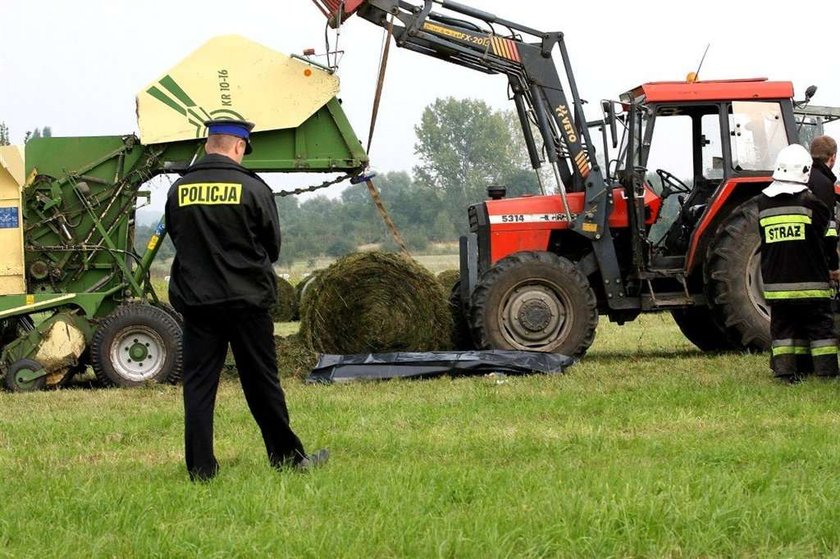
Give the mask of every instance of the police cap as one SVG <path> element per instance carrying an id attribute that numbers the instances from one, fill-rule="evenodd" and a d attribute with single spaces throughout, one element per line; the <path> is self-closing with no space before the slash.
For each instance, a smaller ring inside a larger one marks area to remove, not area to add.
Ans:
<path id="1" fill-rule="evenodd" d="M 251 122 L 243 120 L 223 119 L 208 120 L 204 123 L 208 131 L 208 136 L 213 135 L 231 135 L 245 140 L 246 144 L 245 154 L 250 154 L 252 151 L 250 140 L 250 133 L 255 126 L 255 124 Z"/>

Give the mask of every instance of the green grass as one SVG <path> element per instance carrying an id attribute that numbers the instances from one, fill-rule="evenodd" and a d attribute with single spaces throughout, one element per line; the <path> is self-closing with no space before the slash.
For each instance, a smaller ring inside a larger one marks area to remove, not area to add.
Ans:
<path id="1" fill-rule="evenodd" d="M 223 379 L 217 408 L 216 441 L 222 472 L 211 484 L 188 483 L 181 457 L 182 416 L 178 387 L 153 387 L 137 390 L 80 390 L 0 396 L 0 556 L 19 557 L 653 557 L 795 557 L 840 556 L 840 437 L 840 384 L 809 380 L 793 388 L 772 383 L 764 355 L 705 356 L 691 349 L 666 317 L 656 316 L 621 328 L 604 323 L 589 356 L 562 376 L 490 377 L 317 386 L 285 381 L 294 426 L 309 447 L 328 446 L 334 454 L 328 467 L 306 475 L 273 472 L 267 465 L 260 438 L 235 379 Z"/>

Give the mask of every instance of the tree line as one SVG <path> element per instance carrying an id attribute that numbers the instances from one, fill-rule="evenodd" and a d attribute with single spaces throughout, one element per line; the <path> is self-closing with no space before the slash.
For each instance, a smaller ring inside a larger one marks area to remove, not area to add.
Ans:
<path id="1" fill-rule="evenodd" d="M 412 170 L 388 173 L 374 179 L 385 205 L 411 251 L 422 252 L 432 243 L 454 242 L 468 230 L 467 207 L 486 198 L 486 188 L 491 185 L 505 185 L 510 196 L 539 193 L 539 180 L 530 166 L 518 118 L 513 111 L 494 110 L 481 100 L 449 98 L 438 99 L 425 108 L 420 121 L 415 127 L 417 164 Z M 348 186 L 337 199 L 321 196 L 302 201 L 293 196 L 277 198 L 283 235 L 280 265 L 288 265 L 295 261 L 323 256 L 339 257 L 365 245 L 378 245 L 387 250 L 396 248 L 364 185 Z M 153 225 L 137 225 L 135 232 L 135 248 L 142 253 L 154 229 Z M 52 136 L 50 126 L 27 132 L 25 140 Z M 168 239 L 159 250 L 159 259 L 174 256 L 174 249 Z M 8 143 L 8 128 L 0 123 L 0 141 Z"/>
<path id="2" fill-rule="evenodd" d="M 432 243 L 454 242 L 468 230 L 467 206 L 487 198 L 486 187 L 495 184 L 506 185 L 510 196 L 539 193 L 539 181 L 530 166 L 518 119 L 513 112 L 494 110 L 481 100 L 446 98 L 437 100 L 425 108 L 420 121 L 415 127 L 417 164 L 410 173 L 404 171 L 387 173 L 374 179 L 383 201 L 398 229 L 412 252 L 423 252 Z M 279 197 L 277 201 L 283 235 L 280 265 L 289 265 L 295 261 L 323 256 L 338 257 L 356 250 L 361 246 L 375 244 L 387 250 L 396 248 L 364 185 L 349 186 L 337 199 L 320 196 L 302 202 L 294 196 Z M 138 226 L 135 236 L 135 246 L 141 252 L 153 230 L 154 226 Z M 159 257 L 166 258 L 175 253 L 168 241 L 160 250 Z"/>
<path id="3" fill-rule="evenodd" d="M 52 132 L 51 127 L 47 126 L 41 128 L 36 128 L 33 130 L 25 132 L 24 143 L 27 143 L 30 139 L 44 138 L 48 138 L 52 136 Z M 0 120 L 0 145 L 10 145 L 11 141 L 10 138 L 10 131 L 7 124 Z"/>

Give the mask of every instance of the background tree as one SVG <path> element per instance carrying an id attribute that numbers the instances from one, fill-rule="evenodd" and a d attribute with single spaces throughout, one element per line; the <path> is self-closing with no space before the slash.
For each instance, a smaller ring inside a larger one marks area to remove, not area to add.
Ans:
<path id="1" fill-rule="evenodd" d="M 0 145 L 10 145 L 10 142 L 8 126 L 4 122 L 0 122 Z"/>
<path id="2" fill-rule="evenodd" d="M 519 117 L 515 110 L 510 110 L 502 113 L 510 131 L 515 163 L 518 168 L 508 180 L 508 191 L 510 196 L 520 196 L 526 194 L 535 194 L 540 192 L 540 180 L 548 192 L 554 189 L 555 181 L 551 168 L 544 156 L 542 138 L 537 127 L 529 122 L 543 164 L 538 170 L 534 170 L 532 166 Z M 526 169 L 527 173 L 523 174 Z"/>
<path id="3" fill-rule="evenodd" d="M 47 138 L 52 137 L 51 127 L 46 126 L 42 128 L 44 129 L 36 128 L 31 131 L 27 131 L 24 138 L 24 144 L 33 139 L 43 138 Z"/>
<path id="4" fill-rule="evenodd" d="M 471 99 L 459 99 L 450 98 L 438 99 L 424 110 L 420 124 L 414 128 L 418 137 L 414 152 L 420 157 L 420 164 L 414 168 L 416 182 L 422 187 L 439 193 L 445 211 L 459 234 L 467 231 L 466 207 L 486 198 L 486 188 L 491 184 L 503 184 L 516 170 L 521 170 L 520 158 L 513 141 L 510 127 L 503 113 L 492 109 L 483 101 Z"/>

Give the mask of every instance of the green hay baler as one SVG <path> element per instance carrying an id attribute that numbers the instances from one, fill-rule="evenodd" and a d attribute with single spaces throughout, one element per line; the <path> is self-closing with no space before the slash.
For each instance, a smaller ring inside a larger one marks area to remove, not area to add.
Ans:
<path id="1" fill-rule="evenodd" d="M 156 175 L 181 171 L 203 153 L 204 121 L 213 118 L 246 118 L 258 123 L 251 140 L 254 150 L 242 164 L 257 172 L 316 172 L 360 175 L 369 161 L 338 102 L 338 79 L 314 64 L 280 54 L 239 37 L 231 36 L 212 40 L 142 91 L 136 99 L 140 134 L 122 136 L 46 138 L 29 141 L 24 148 L 9 146 L 0 151 L 0 373 L 8 390 L 25 391 L 60 385 L 91 364 L 98 379 L 108 385 L 126 386 L 177 381 L 181 373 L 181 327 L 179 314 L 160 300 L 150 281 L 149 268 L 166 233 L 163 219 L 142 254 L 134 250 L 134 214 L 145 184 Z"/>

